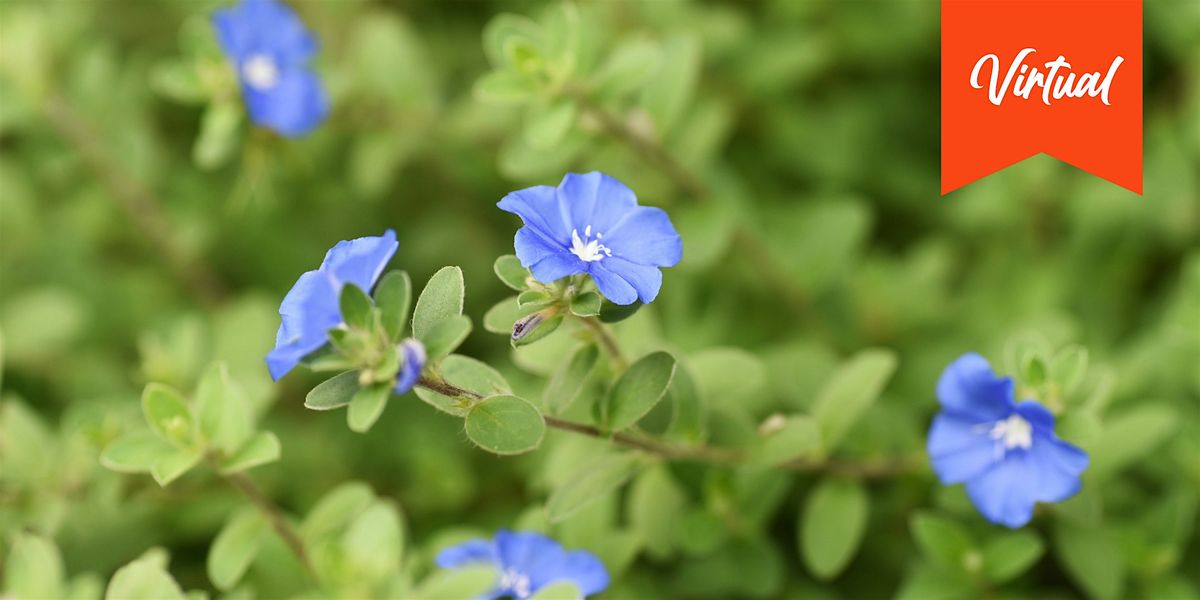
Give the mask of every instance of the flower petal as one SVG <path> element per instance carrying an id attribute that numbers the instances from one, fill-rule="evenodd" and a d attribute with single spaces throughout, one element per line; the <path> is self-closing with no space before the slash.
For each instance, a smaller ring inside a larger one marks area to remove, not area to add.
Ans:
<path id="1" fill-rule="evenodd" d="M 662 285 L 662 272 L 656 267 L 635 263 L 616 256 L 603 259 L 598 265 L 593 267 L 593 272 L 597 269 L 604 269 L 615 274 L 630 285 L 636 290 L 638 298 L 644 303 L 652 302 L 656 297 Z"/>
<path id="2" fill-rule="evenodd" d="M 539 568 L 536 579 L 531 578 L 532 588 L 537 589 L 558 581 L 571 581 L 577 586 L 583 596 L 599 593 L 608 587 L 610 580 L 607 570 L 602 562 L 594 555 L 587 551 L 577 550 L 565 554 L 554 564 L 548 564 Z"/>
<path id="3" fill-rule="evenodd" d="M 560 559 L 564 551 L 560 544 L 547 536 L 531 532 L 513 532 L 506 530 L 499 530 L 495 537 L 495 544 L 500 566 L 502 570 L 511 568 L 530 577 L 531 581 L 536 578 L 539 565 L 544 561 L 554 562 Z"/>
<path id="4" fill-rule="evenodd" d="M 1014 385 L 1012 379 L 1007 377 L 996 377 L 986 359 L 975 353 L 968 353 L 955 360 L 942 373 L 937 384 L 937 395 L 941 404 L 946 410 L 983 421 L 997 421 L 1007 417 L 1014 409 L 1013 393 Z"/>
<path id="5" fill-rule="evenodd" d="M 585 263 L 567 249 L 558 247 L 531 227 L 527 226 L 518 230 L 514 240 L 514 247 L 522 265 L 531 269 L 535 279 L 547 284 L 569 275 L 585 272 L 586 268 Z"/>
<path id="6" fill-rule="evenodd" d="M 1080 476 L 1089 464 L 1089 457 L 1083 450 L 1062 440 L 1051 432 L 1036 431 L 1033 443 L 1027 453 L 1030 472 L 1029 476 L 1034 482 L 1036 500 L 1047 502 L 1058 502 L 1066 499 L 1077 493 L 1081 486 Z"/>
<path id="7" fill-rule="evenodd" d="M 1055 425 L 1055 417 L 1051 412 L 1038 402 L 1030 400 L 1026 400 L 1016 405 L 1015 410 L 1034 427 L 1035 430 L 1041 430 L 1053 432 Z"/>
<path id="8" fill-rule="evenodd" d="M 436 557 L 436 564 L 443 568 L 455 568 L 468 565 L 483 563 L 498 563 L 495 545 L 491 542 L 483 539 L 474 539 L 442 550 Z"/>
<path id="9" fill-rule="evenodd" d="M 589 272 L 596 284 L 601 294 L 610 301 L 616 304 L 623 305 L 631 304 L 638 299 L 638 293 L 633 286 L 619 275 L 609 270 L 602 264 L 604 261 L 589 264 Z"/>
<path id="10" fill-rule="evenodd" d="M 557 189 L 558 200 L 564 211 L 564 220 L 569 229 L 577 230 L 582 236 L 589 225 L 593 231 L 608 235 L 609 231 L 630 211 L 637 207 L 636 195 L 628 187 L 608 175 L 598 172 L 592 172 L 585 174 L 567 173 Z"/>
<path id="11" fill-rule="evenodd" d="M 604 243 L 612 250 L 613 254 L 641 264 L 668 267 L 678 264 L 682 257 L 682 240 L 664 210 L 653 207 L 637 207 L 630 211 L 609 230 L 604 230 Z"/>
<path id="12" fill-rule="evenodd" d="M 1006 458 L 967 483 L 966 488 L 968 495 L 976 507 L 985 518 L 992 522 L 1014 528 L 1024 526 L 1032 517 L 1036 496 L 1034 484 L 1031 480 L 1025 453 L 1010 453 Z"/>
<path id="13" fill-rule="evenodd" d="M 509 193 L 497 205 L 500 209 L 518 215 L 527 227 L 532 227 L 545 238 L 559 244 L 565 252 L 570 245 L 570 229 L 566 227 L 555 188 L 547 186 L 536 186 Z"/>
<path id="14" fill-rule="evenodd" d="M 940 413 L 934 420 L 929 432 L 927 449 L 933 468 L 942 484 L 949 485 L 965 482 L 975 477 L 993 465 L 997 461 L 996 443 L 988 434 L 990 423 L 981 423 L 952 414 Z"/>
<path id="15" fill-rule="evenodd" d="M 419 378 L 426 362 L 426 354 L 424 346 L 420 341 L 411 338 L 406 340 L 401 344 L 402 364 L 394 390 L 395 394 L 404 394 L 415 385 Z"/>
<path id="16" fill-rule="evenodd" d="M 369 293 L 398 248 L 395 231 L 389 229 L 381 236 L 365 237 L 341 241 L 328 251 L 319 269 L 340 284 L 351 283 Z"/>
<path id="17" fill-rule="evenodd" d="M 267 90 L 260 90 L 248 85 L 242 85 L 243 94 L 251 119 L 256 123 L 287 137 L 296 137 L 309 132 L 323 121 L 329 110 L 329 103 L 319 79 L 316 75 L 304 68 L 293 67 L 282 69 L 274 86 Z"/>
<path id="18" fill-rule="evenodd" d="M 327 341 L 327 332 L 341 322 L 337 293 L 333 282 L 321 271 L 309 271 L 302 275 L 283 299 L 279 311 L 282 321 L 277 334 L 276 346 L 267 357 L 268 368 L 274 380 L 278 380 L 291 370 L 307 355 L 323 346 Z"/>

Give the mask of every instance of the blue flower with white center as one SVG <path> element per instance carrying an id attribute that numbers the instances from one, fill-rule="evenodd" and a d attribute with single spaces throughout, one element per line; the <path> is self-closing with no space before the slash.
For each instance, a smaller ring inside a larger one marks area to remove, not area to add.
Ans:
<path id="1" fill-rule="evenodd" d="M 328 100 L 318 78 L 306 65 L 318 47 L 314 38 L 293 10 L 276 0 L 242 0 L 237 6 L 216 11 L 213 22 L 221 48 L 236 70 L 241 86 L 244 101 L 252 120 L 285 136 L 294 137 L 306 133 L 322 122 L 329 110 Z"/>
<path id="2" fill-rule="evenodd" d="M 598 172 L 583 175 L 568 173 L 557 187 L 537 186 L 510 193 L 498 203 L 498 208 L 520 216 L 524 224 L 515 235 L 515 251 L 523 266 L 530 269 L 535 279 L 543 283 L 549 283 L 570 275 L 586 273 L 592 277 L 602 295 L 614 303 L 626 305 L 638 300 L 648 304 L 657 296 L 662 282 L 660 267 L 672 267 L 682 259 L 682 242 L 666 213 L 659 208 L 639 206 L 633 191 L 615 179 Z"/>
<path id="3" fill-rule="evenodd" d="M 927 448 L 934 470 L 943 484 L 965 483 L 969 497 L 983 516 L 992 522 L 1013 528 L 1022 526 L 1032 519 L 1035 502 L 1057 502 L 1067 499 L 1080 489 L 1080 475 L 1088 466 L 1089 458 L 1082 450 L 1062 440 L 1054 432 L 1055 416 L 1034 400 L 1016 403 L 1012 378 L 996 376 L 987 361 L 978 354 L 968 353 L 951 363 L 942 374 L 937 385 L 937 393 L 942 409 L 931 425 Z"/>
<path id="4" fill-rule="evenodd" d="M 341 288 L 348 283 L 370 292 L 398 247 L 395 231 L 388 229 L 383 236 L 361 238 L 340 242 L 328 251 L 319 269 L 304 273 L 284 298 L 279 309 L 282 322 L 277 334 L 276 347 L 265 357 L 272 378 L 278 380 L 294 368 L 302 359 L 327 344 L 329 330 L 343 323 L 339 303 Z M 410 358 L 419 355 L 420 363 L 414 375 L 402 369 L 401 378 L 411 377 L 414 381 L 424 363 L 424 349 L 411 349 L 405 345 L 405 369 L 409 366 Z"/>
<path id="5" fill-rule="evenodd" d="M 489 600 L 506 597 L 523 600 L 535 594 L 542 588 L 553 583 L 567 581 L 574 583 L 585 597 L 602 591 L 609 585 L 609 575 L 601 561 L 591 553 L 581 550 L 565 551 L 559 543 L 539 533 L 499 530 L 493 540 L 476 539 L 446 549 L 439 553 L 436 559 L 438 566 L 444 568 L 455 568 L 480 564 L 493 564 L 497 571 L 497 586 L 478 599 Z"/>

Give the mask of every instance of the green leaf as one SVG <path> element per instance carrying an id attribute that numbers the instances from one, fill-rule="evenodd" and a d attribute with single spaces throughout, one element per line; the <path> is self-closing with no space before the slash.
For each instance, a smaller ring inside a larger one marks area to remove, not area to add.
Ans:
<path id="1" fill-rule="evenodd" d="M 613 431 L 619 431 L 632 426 L 652 409 L 664 396 L 671 383 L 676 367 L 676 359 L 668 353 L 659 351 L 645 356 L 628 368 L 613 387 L 605 401 L 605 425 Z"/>
<path id="2" fill-rule="evenodd" d="M 408 274 L 404 271 L 391 271 L 382 277 L 376 287 L 374 297 L 376 305 L 380 308 L 382 325 L 390 340 L 397 341 L 401 338 L 411 299 L 411 282 Z"/>
<path id="3" fill-rule="evenodd" d="M 1112 533 L 1104 528 L 1078 526 L 1064 520 L 1055 522 L 1054 535 L 1057 559 L 1077 585 L 1085 591 L 1091 599 L 1105 600 L 1123 597 L 1124 582 L 1126 574 L 1125 563 Z"/>
<path id="4" fill-rule="evenodd" d="M 817 420 L 821 430 L 821 439 L 825 451 L 830 452 L 836 449 L 844 436 L 877 398 L 896 368 L 897 361 L 894 351 L 880 349 L 868 349 L 858 353 L 838 367 L 829 380 L 822 388 L 813 406 L 812 414 Z"/>
<path id="5" fill-rule="evenodd" d="M 354 566 L 356 572 L 363 573 L 370 579 L 377 579 L 395 571 L 400 567 L 403 549 L 403 532 L 398 511 L 394 505 L 386 501 L 376 501 L 354 519 L 341 540 L 348 562 Z"/>
<path id="6" fill-rule="evenodd" d="M 631 317 L 645 305 L 641 301 L 636 301 L 627 305 L 620 305 L 605 301 L 602 305 L 599 317 L 600 321 L 606 323 L 616 323 L 622 321 Z"/>
<path id="7" fill-rule="evenodd" d="M 472 329 L 472 323 L 470 318 L 464 315 L 458 315 L 442 321 L 433 327 L 427 334 L 423 341 L 425 346 L 427 360 L 427 364 L 435 362 L 450 354 L 468 337 Z"/>
<path id="8" fill-rule="evenodd" d="M 541 27 L 534 20 L 522 15 L 506 14 L 500 14 L 490 20 L 483 29 L 483 45 L 485 53 L 492 65 L 501 66 L 505 64 L 506 54 L 504 49 L 505 45 L 515 40 L 524 41 L 528 43 L 538 43 L 541 38 Z"/>
<path id="9" fill-rule="evenodd" d="M 583 596 L 579 588 L 574 582 L 568 581 L 561 581 L 556 583 L 552 583 L 538 590 L 537 593 L 530 597 L 530 600 L 582 600 Z"/>
<path id="10" fill-rule="evenodd" d="M 921 512 L 914 515 L 910 520 L 910 529 L 914 538 L 926 557 L 936 564 L 953 571 L 965 573 L 969 570 L 968 555 L 974 551 L 974 544 L 966 529 L 953 520 L 929 513 Z"/>
<path id="11" fill-rule="evenodd" d="M 602 307 L 602 297 L 596 292 L 587 292 L 572 298 L 570 306 L 571 313 L 580 317 L 587 317 L 599 315 Z"/>
<path id="12" fill-rule="evenodd" d="M 551 314 L 547 316 L 548 311 L 552 313 L 554 309 L 549 309 L 534 313 L 523 318 L 514 323 L 510 340 L 512 347 L 516 348 L 529 345 L 545 338 L 558 329 L 564 321 L 564 316 L 560 314 Z"/>
<path id="13" fill-rule="evenodd" d="M 1000 535 L 989 541 L 983 549 L 983 563 L 984 573 L 991 582 L 1000 584 L 1019 576 L 1035 564 L 1044 553 L 1044 545 L 1036 533 L 1029 531 L 1018 531 Z"/>
<path id="14" fill-rule="evenodd" d="M 145 387 L 142 397 L 142 409 L 147 422 L 153 431 L 165 440 L 177 444 L 189 442 L 193 431 L 192 417 L 183 396 L 170 387 L 157 383 L 150 383 Z"/>
<path id="15" fill-rule="evenodd" d="M 493 266 L 493 270 L 500 281 L 510 288 L 519 292 L 525 290 L 528 286 L 527 282 L 531 275 L 528 269 L 522 266 L 520 260 L 514 255 L 504 255 L 497 258 Z"/>
<path id="16" fill-rule="evenodd" d="M 1022 383 L 1031 386 L 1039 386 L 1045 383 L 1047 374 L 1047 370 L 1045 362 L 1040 356 L 1033 354 L 1027 354 L 1022 365 L 1021 376 Z"/>
<path id="17" fill-rule="evenodd" d="M 360 387 L 351 400 L 347 414 L 347 421 L 349 428 L 353 431 L 360 433 L 368 431 L 380 417 L 392 392 L 392 385 L 389 381 L 364 387 Z"/>
<path id="18" fill-rule="evenodd" d="M 476 81 L 473 90 L 474 97 L 481 102 L 498 105 L 519 105 L 531 99 L 538 88 L 535 81 L 514 70 L 496 70 L 488 73 Z"/>
<path id="19" fill-rule="evenodd" d="M 174 451 L 176 447 L 150 431 L 138 431 L 125 434 L 113 441 L 105 448 L 100 457 L 100 461 L 102 465 L 114 471 L 125 473 L 148 473 L 161 457 Z"/>
<path id="20" fill-rule="evenodd" d="M 517 297 L 517 302 L 520 307 L 525 308 L 530 307 L 539 308 L 547 305 L 554 299 L 548 291 L 540 289 L 522 291 Z"/>
<path id="21" fill-rule="evenodd" d="M 574 100 L 569 98 L 563 98 L 548 106 L 535 106 L 527 113 L 524 126 L 524 134 L 527 144 L 536 149 L 549 149 L 559 144 L 575 122 L 578 111 Z"/>
<path id="22" fill-rule="evenodd" d="M 428 334 L 439 323 L 445 320 L 462 314 L 464 295 L 463 275 L 461 269 L 455 266 L 447 266 L 435 273 L 430 279 L 416 302 L 412 319 L 412 334 L 424 343 Z"/>
<path id="23" fill-rule="evenodd" d="M 756 412 L 769 409 L 772 397 L 764 392 L 767 381 L 767 368 L 761 359 L 744 349 L 732 347 L 714 347 L 704 349 L 689 356 L 687 362 L 694 376 L 696 385 L 703 391 L 704 397 L 710 399 L 714 407 L 730 408 L 739 412 Z"/>
<path id="24" fill-rule="evenodd" d="M 802 553 L 808 567 L 818 579 L 827 580 L 836 576 L 850 563 L 858 548 L 865 532 L 869 506 L 867 494 L 857 482 L 842 479 L 826 478 L 810 493 L 800 524 L 799 536 Z"/>
<path id="25" fill-rule="evenodd" d="M 594 344 L 587 344 L 576 349 L 569 359 L 561 364 L 548 381 L 543 392 L 543 404 L 551 414 L 561 414 L 569 408 L 584 388 L 590 375 L 598 362 L 600 353 L 598 347 Z"/>
<path id="26" fill-rule="evenodd" d="M 905 579 L 895 600 L 974 600 L 979 597 L 979 593 L 968 578 L 964 574 L 925 567 L 919 567 Z"/>
<path id="27" fill-rule="evenodd" d="M 482 596 L 494 587 L 496 580 L 496 572 L 494 566 L 489 565 L 469 566 L 453 569 L 441 569 L 436 571 L 423 581 L 416 592 L 416 600 L 442 600 L 454 598 L 476 598 Z"/>
<path id="28" fill-rule="evenodd" d="M 1052 359 L 1050 368 L 1052 380 L 1056 383 L 1064 396 L 1069 396 L 1076 390 L 1086 374 L 1089 357 L 1087 349 L 1078 345 L 1071 345 L 1060 350 Z"/>
<path id="29" fill-rule="evenodd" d="M 520 319 L 538 311 L 540 307 L 534 306 L 520 306 L 517 301 L 517 296 L 512 296 L 501 301 L 488 310 L 483 319 L 484 327 L 487 331 L 511 337 L 514 324 Z"/>
<path id="30" fill-rule="evenodd" d="M 666 433 L 666 437 L 692 443 L 700 443 L 706 438 L 706 412 L 702 402 L 700 393 L 695 384 L 690 369 L 686 365 L 678 364 L 668 393 L 673 405 L 674 413 L 672 421 Z"/>
<path id="31" fill-rule="evenodd" d="M 359 371 L 345 371 L 319 384 L 309 391 L 305 400 L 305 407 L 314 410 L 331 410 L 349 404 L 359 389 Z"/>
<path id="32" fill-rule="evenodd" d="M 224 362 L 214 362 L 202 375 L 195 394 L 196 414 L 200 432 L 212 446 L 228 454 L 233 452 L 252 434 L 254 427 L 251 406 L 230 379 L 227 367 Z"/>
<path id="33" fill-rule="evenodd" d="M 366 330 L 370 329 L 373 324 L 372 312 L 373 308 L 372 301 L 364 290 L 351 283 L 347 283 L 342 287 L 339 298 L 340 312 L 345 323 L 351 327 Z"/>
<path id="34" fill-rule="evenodd" d="M 110 581 L 105 594 L 106 600 L 187 600 L 182 590 L 170 575 L 165 571 L 165 566 L 152 556 L 144 556 L 117 570 Z"/>
<path id="35" fill-rule="evenodd" d="M 644 457 L 635 453 L 623 453 L 609 455 L 581 469 L 571 478 L 555 489 L 548 499 L 546 507 L 547 519 L 552 523 L 558 523 L 568 519 L 593 502 L 600 499 L 626 482 L 647 464 Z"/>
<path id="36" fill-rule="evenodd" d="M 456 387 L 473 392 L 482 397 L 510 394 L 512 390 L 508 383 L 500 373 L 490 366 L 473 358 L 452 354 L 440 363 L 440 375 L 442 379 Z M 419 386 L 415 390 L 419 398 L 438 409 L 461 418 L 466 415 L 466 409 L 460 406 L 458 400 Z"/>
<path id="37" fill-rule="evenodd" d="M 662 53 L 658 45 L 643 39 L 634 39 L 622 43 L 610 54 L 609 58 L 593 77 L 597 94 L 602 95 L 617 96 L 634 91 L 649 80 L 650 76 L 658 69 Z"/>
<path id="38" fill-rule="evenodd" d="M 1143 403 L 1118 415 L 1109 416 L 1105 419 L 1099 439 L 1092 445 L 1090 470 L 1094 476 L 1099 477 L 1114 473 L 1149 454 L 1172 436 L 1181 422 L 1173 406 L 1163 403 Z"/>
<path id="39" fill-rule="evenodd" d="M 630 523 L 643 540 L 650 555 L 660 560 L 670 558 L 681 533 L 682 517 L 687 507 L 687 496 L 672 477 L 669 469 L 662 465 L 657 465 L 642 472 L 631 485 L 627 498 L 628 506 L 627 512 Z"/>
<path id="40" fill-rule="evenodd" d="M 164 487 L 187 472 L 201 460 L 202 456 L 201 452 L 193 449 L 173 448 L 166 453 L 161 455 L 150 468 L 150 473 L 159 485 Z"/>
<path id="41" fill-rule="evenodd" d="M 4 587 L 5 596 L 19 599 L 62 598 L 64 585 L 64 572 L 61 554 L 52 540 L 33 533 L 17 530 L 13 532 L 13 541 L 5 565 L 5 573 L 6 577 Z"/>
<path id="42" fill-rule="evenodd" d="M 790 416 L 764 436 L 759 439 L 751 454 L 751 460 L 762 465 L 777 465 L 807 456 L 820 446 L 820 434 L 815 420 L 807 416 Z"/>
<path id="43" fill-rule="evenodd" d="M 246 442 L 231 456 L 222 461 L 220 471 L 224 474 L 234 473 L 279 460 L 281 453 L 281 443 L 273 432 L 262 431 L 256 434 Z"/>
<path id="44" fill-rule="evenodd" d="M 241 142 L 240 130 L 245 110 L 239 103 L 231 101 L 216 101 L 209 105 L 202 118 L 200 132 L 192 148 L 193 161 L 202 169 L 210 170 L 224 165 L 234 154 Z"/>
<path id="45" fill-rule="evenodd" d="M 247 509 L 236 514 L 226 522 L 214 540 L 207 556 L 207 571 L 209 579 L 217 589 L 227 592 L 239 582 L 258 553 L 261 544 L 267 531 L 268 524 L 257 512 Z"/>
<path id="46" fill-rule="evenodd" d="M 701 46 L 698 39 L 692 35 L 678 35 L 666 40 L 662 47 L 662 57 L 654 74 L 642 91 L 641 104 L 651 118 L 660 137 L 668 133 L 690 103 L 699 77 L 701 65 Z"/>
<path id="47" fill-rule="evenodd" d="M 465 425 L 467 436 L 478 446 L 490 452 L 503 455 L 523 453 L 535 449 L 540 443 L 545 431 L 545 422 L 540 412 L 530 403 L 515 396 L 495 396 L 486 399 L 472 407 L 466 416 Z"/>
<path id="48" fill-rule="evenodd" d="M 302 537 L 308 542 L 314 542 L 323 537 L 342 530 L 349 522 L 368 507 L 374 501 L 375 496 L 370 487 L 360 482 L 349 482 L 340 485 L 323 496 L 308 513 L 301 526 Z"/>

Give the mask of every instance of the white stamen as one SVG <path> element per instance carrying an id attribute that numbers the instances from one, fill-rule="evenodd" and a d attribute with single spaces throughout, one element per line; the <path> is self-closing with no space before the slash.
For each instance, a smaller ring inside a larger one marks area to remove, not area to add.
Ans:
<path id="1" fill-rule="evenodd" d="M 994 423 L 990 430 L 990 437 L 998 442 L 997 451 L 1000 455 L 1014 448 L 1029 449 L 1032 445 L 1032 427 L 1029 422 L 1018 414 L 1014 413 L 1004 420 Z"/>
<path id="2" fill-rule="evenodd" d="M 601 232 L 596 232 L 594 241 L 592 238 L 592 227 L 589 225 L 585 227 L 584 238 L 580 237 L 577 229 L 573 229 L 572 234 L 572 246 L 569 251 L 585 262 L 594 262 L 602 260 L 606 256 L 612 256 L 611 250 L 607 247 L 600 243 L 602 236 Z"/>
<path id="3" fill-rule="evenodd" d="M 516 598 L 521 599 L 528 598 L 531 594 L 531 585 L 530 578 L 512 568 L 508 568 L 502 572 L 499 584 L 500 589 L 506 591 L 511 592 Z"/>
<path id="4" fill-rule="evenodd" d="M 254 54 L 242 64 L 242 75 L 248 86 L 260 91 L 266 91 L 275 87 L 279 79 L 279 70 L 274 60 L 266 54 Z"/>

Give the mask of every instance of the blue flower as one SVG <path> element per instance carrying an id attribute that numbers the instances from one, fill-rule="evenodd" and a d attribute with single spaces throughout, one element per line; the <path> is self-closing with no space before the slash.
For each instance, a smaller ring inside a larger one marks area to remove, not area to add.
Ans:
<path id="1" fill-rule="evenodd" d="M 1031 520 L 1035 502 L 1058 502 L 1070 497 L 1080 489 L 1080 475 L 1088 466 L 1089 458 L 1082 450 L 1058 438 L 1054 432 L 1055 417 L 1038 403 L 1028 400 L 1016 404 L 1012 378 L 995 376 L 987 361 L 977 354 L 968 353 L 951 363 L 942 374 L 937 385 L 937 394 L 943 410 L 936 416 L 930 429 L 927 449 L 934 469 L 943 484 L 965 483 L 969 497 L 986 519 L 1016 529 Z"/>
<path id="2" fill-rule="evenodd" d="M 498 581 L 494 589 L 479 598 L 486 600 L 510 596 L 519 600 L 528 598 L 549 584 L 565 581 L 573 582 L 584 596 L 599 593 L 609 585 L 609 576 L 602 562 L 591 553 L 580 550 L 567 552 L 556 541 L 537 533 L 500 530 L 492 541 L 476 539 L 445 549 L 437 555 L 436 562 L 441 568 L 454 568 L 479 564 L 493 564 L 497 571 Z"/>
<path id="3" fill-rule="evenodd" d="M 522 265 L 531 270 L 534 277 L 542 283 L 550 283 L 563 277 L 581 273 L 589 273 L 603 295 L 614 303 L 628 305 L 639 299 L 646 304 L 658 295 L 662 280 L 660 268 L 674 266 L 682 259 L 682 242 L 666 213 L 659 208 L 639 206 L 633 192 L 620 182 L 602 173 L 593 172 L 585 175 L 568 173 L 557 187 L 537 186 L 510 193 L 498 203 L 498 207 L 522 218 L 524 225 L 515 235 L 515 251 Z"/>
<path id="4" fill-rule="evenodd" d="M 383 236 L 361 238 L 340 242 L 328 251 L 320 267 L 301 276 L 284 298 L 280 307 L 282 322 L 277 334 L 276 347 L 267 355 L 266 360 L 271 376 L 277 380 L 293 369 L 303 358 L 320 348 L 328 341 L 327 332 L 344 322 L 340 313 L 339 298 L 342 286 L 348 283 L 355 285 L 367 292 L 371 290 L 398 247 L 395 231 L 388 229 Z M 420 353 L 420 363 L 424 362 L 423 348 Z"/>
<path id="5" fill-rule="evenodd" d="M 408 338 L 401 342 L 399 349 L 402 355 L 401 359 L 402 365 L 393 391 L 397 394 L 404 394 L 414 386 L 418 380 L 427 358 L 424 346 L 421 342 L 413 338 Z"/>
<path id="6" fill-rule="evenodd" d="M 316 51 L 316 40 L 296 14 L 285 5 L 275 0 L 243 0 L 236 7 L 215 11 L 213 23 L 221 49 L 236 69 L 246 106 L 253 121 L 288 137 L 302 135 L 318 125 L 328 113 L 328 100 L 316 75 L 308 69 L 307 63 Z"/>

